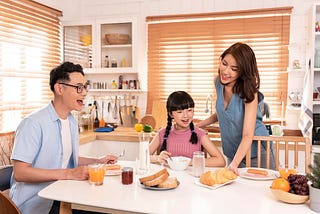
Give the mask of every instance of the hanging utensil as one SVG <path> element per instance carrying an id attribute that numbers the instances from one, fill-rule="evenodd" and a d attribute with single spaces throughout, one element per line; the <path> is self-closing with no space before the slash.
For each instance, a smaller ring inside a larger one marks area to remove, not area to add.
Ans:
<path id="1" fill-rule="evenodd" d="M 102 114 L 101 119 L 99 123 L 99 127 L 105 127 L 104 112 L 104 101 L 102 101 Z"/>
<path id="2" fill-rule="evenodd" d="M 95 110 L 96 108 L 96 116 L 94 122 L 94 128 L 99 128 L 99 124 L 98 113 L 97 101 L 94 101 L 93 105 L 94 105 Z"/>
<path id="3" fill-rule="evenodd" d="M 118 119 L 118 115 L 117 114 L 118 110 L 118 106 L 117 102 L 118 100 L 116 95 L 115 97 L 115 103 L 113 117 L 114 119 Z"/>
<path id="4" fill-rule="evenodd" d="M 138 102 L 139 96 L 136 96 L 135 99 L 134 114 L 133 113 L 134 117 L 133 122 L 134 124 L 138 123 L 138 122 L 140 119 L 140 108 L 138 106 Z"/>

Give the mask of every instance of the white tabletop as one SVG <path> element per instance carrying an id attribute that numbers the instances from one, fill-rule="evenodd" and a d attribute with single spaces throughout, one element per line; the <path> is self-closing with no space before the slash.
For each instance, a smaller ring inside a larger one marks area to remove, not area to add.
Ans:
<path id="1" fill-rule="evenodd" d="M 194 183 L 194 178 L 191 174 L 192 170 L 190 166 L 186 171 L 173 171 L 168 169 L 170 176 L 175 176 L 179 180 L 180 184 L 176 189 L 161 191 L 151 190 L 143 188 L 139 183 L 139 175 L 135 175 L 133 184 L 129 185 L 121 185 L 121 175 L 115 176 L 106 176 L 102 186 L 92 186 L 86 181 L 62 180 L 55 182 L 39 192 L 39 196 L 44 198 L 95 207 L 143 213 L 182 213 L 186 214 L 191 213 L 222 213 L 226 214 L 231 213 L 261 214 L 270 213 L 316 213 L 309 209 L 309 203 L 295 205 L 291 204 L 287 204 L 276 200 L 269 189 L 272 180 L 260 181 L 239 178 L 231 184 L 213 190 L 199 186 Z M 123 166 L 134 166 L 135 162 L 123 161 L 118 162 Z M 151 165 L 150 172 L 155 172 L 161 168 L 161 166 L 155 165 Z M 206 170 L 215 170 L 213 168 Z"/>

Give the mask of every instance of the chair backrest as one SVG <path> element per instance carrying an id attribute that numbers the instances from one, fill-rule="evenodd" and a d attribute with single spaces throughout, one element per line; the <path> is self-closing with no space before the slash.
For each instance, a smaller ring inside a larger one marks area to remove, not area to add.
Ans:
<path id="1" fill-rule="evenodd" d="M 13 170 L 13 166 L 12 165 L 8 165 L 6 166 L 0 166 L 0 190 L 3 191 L 5 190 L 10 189 L 10 183 L 11 175 Z"/>
<path id="2" fill-rule="evenodd" d="M 156 100 L 157 101 L 153 101 L 152 110 L 151 115 L 155 118 L 156 122 L 156 125 L 155 130 L 157 130 L 161 128 L 166 127 L 167 123 L 167 114 L 166 105 L 166 101 Z"/>
<path id="3" fill-rule="evenodd" d="M 280 164 L 288 164 L 291 159 L 295 166 L 300 166 L 304 169 L 304 173 L 309 172 L 308 166 L 311 162 L 311 146 L 309 138 L 304 137 L 300 136 L 283 136 L 279 137 L 273 136 L 254 136 L 253 139 L 257 141 L 258 145 L 258 153 L 257 151 L 258 157 L 258 167 L 260 167 L 261 159 L 261 142 L 266 142 L 267 146 L 267 154 L 266 156 L 267 168 L 270 168 L 270 144 L 273 144 L 276 162 L 276 170 L 278 170 Z M 251 166 L 251 153 L 249 150 L 246 156 L 246 166 L 249 167 Z M 301 166 L 301 152 L 304 157 L 304 162 L 303 166 Z M 300 155 L 299 153 L 300 150 Z"/>
<path id="4" fill-rule="evenodd" d="M 1 191 L 0 192 L 0 214 L 21 214 L 21 211 L 19 209 L 8 195 Z"/>
<path id="5" fill-rule="evenodd" d="M 0 166 L 8 165 L 12 164 L 10 157 L 11 155 L 14 142 L 15 131 L 11 131 L 13 132 L 0 133 Z"/>

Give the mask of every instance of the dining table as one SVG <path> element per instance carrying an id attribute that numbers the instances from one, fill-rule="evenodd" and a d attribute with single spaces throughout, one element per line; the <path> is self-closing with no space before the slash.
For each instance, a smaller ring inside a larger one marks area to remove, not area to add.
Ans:
<path id="1" fill-rule="evenodd" d="M 141 174 L 137 168 L 137 161 L 123 161 L 117 162 L 123 167 L 132 167 L 134 171 L 133 183 L 128 185 L 121 184 L 121 172 L 105 176 L 103 185 L 99 186 L 92 185 L 86 180 L 82 181 L 74 180 L 59 180 L 52 183 L 40 191 L 38 195 L 43 198 L 54 200 L 61 201 L 60 214 L 71 213 L 71 209 L 77 209 L 95 211 L 105 213 L 172 213 L 176 214 L 221 213 L 227 214 L 231 213 L 260 214 L 287 213 L 315 213 L 309 207 L 309 202 L 298 204 L 290 204 L 279 201 L 275 198 L 270 190 L 272 179 L 253 179 L 240 176 L 226 185 L 222 185 L 218 188 L 213 188 L 199 185 L 199 179 L 194 177 L 192 171 L 192 166 L 189 166 L 186 170 L 180 171 L 171 170 L 168 166 L 162 165 L 150 164 L 147 174 Z M 175 188 L 169 189 L 147 188 L 139 182 L 139 178 L 157 172 L 166 166 L 171 178 L 176 177 L 180 184 Z M 205 167 L 205 171 L 214 171 L 220 168 Z"/>

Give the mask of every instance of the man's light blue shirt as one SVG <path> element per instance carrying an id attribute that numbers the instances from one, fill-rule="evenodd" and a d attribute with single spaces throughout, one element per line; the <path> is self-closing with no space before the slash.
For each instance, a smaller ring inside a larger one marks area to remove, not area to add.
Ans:
<path id="1" fill-rule="evenodd" d="M 19 125 L 16 131 L 14 146 L 11 159 L 29 163 L 35 168 L 50 169 L 61 169 L 62 167 L 63 150 L 62 146 L 61 129 L 61 123 L 53 106 L 52 101 L 47 106 L 25 118 Z M 34 183 L 20 182 L 16 182 L 12 176 L 11 181 L 11 185 L 10 196 L 22 212 L 26 214 L 41 214 L 48 213 L 51 208 L 53 201 L 41 198 L 40 198 L 37 193 L 52 182 Z M 72 149 L 72 154 L 69 163 L 68 168 L 73 168 L 77 165 L 79 144 L 78 143 L 79 139 L 78 126 L 77 122 L 70 112 L 68 118 L 70 126 Z"/>

